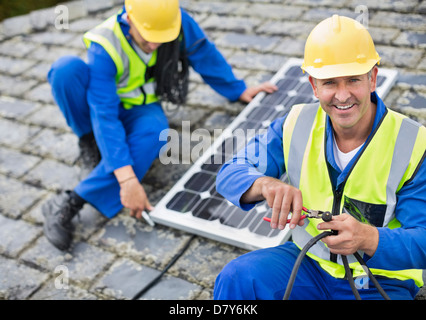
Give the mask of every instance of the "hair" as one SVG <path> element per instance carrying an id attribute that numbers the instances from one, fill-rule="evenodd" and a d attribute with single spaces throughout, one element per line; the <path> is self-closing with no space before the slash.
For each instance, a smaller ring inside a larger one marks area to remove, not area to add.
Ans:
<path id="1" fill-rule="evenodd" d="M 183 30 L 181 30 L 180 35 L 173 41 L 164 43 L 158 48 L 157 59 L 153 72 L 157 83 L 156 90 L 156 94 L 160 100 L 167 101 L 179 105 L 185 103 L 188 91 L 189 73 L 189 65 L 185 48 L 185 42 Z"/>
<path id="2" fill-rule="evenodd" d="M 378 67 L 378 63 L 376 63 L 370 70 L 367 74 L 369 80 L 371 80 L 371 78 L 372 72 L 375 67 Z"/>

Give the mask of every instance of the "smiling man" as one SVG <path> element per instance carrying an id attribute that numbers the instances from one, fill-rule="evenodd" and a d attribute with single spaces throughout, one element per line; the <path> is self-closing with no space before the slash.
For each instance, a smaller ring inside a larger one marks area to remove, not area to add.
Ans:
<path id="1" fill-rule="evenodd" d="M 362 256 L 382 287 L 391 299 L 413 299 L 424 282 L 426 265 L 426 128 L 412 120 L 387 108 L 375 91 L 380 58 L 368 31 L 357 20 L 335 15 L 317 24 L 306 41 L 303 69 L 307 73 L 318 103 L 294 105 L 288 115 L 273 122 L 264 137 L 255 137 L 244 150 L 222 167 L 217 177 L 217 190 L 235 205 L 247 210 L 264 200 L 272 208 L 271 227 L 284 229 L 289 217 L 293 240 L 277 247 L 253 251 L 230 262 L 216 278 L 214 299 L 282 299 L 295 262 L 303 247 L 326 229 L 336 232 L 315 243 L 302 261 L 289 299 L 351 299 L 355 297 L 348 279 L 365 276 L 365 272 L 353 254 L 357 253 Z M 319 219 L 301 219 L 302 208 L 332 212 L 332 221 L 325 222 Z M 378 299 L 383 297 L 375 286 L 366 284 L 358 291 L 362 299 Z M 249 150 L 261 150 L 267 154 L 262 156 L 251 154 Z M 279 179 L 285 172 L 288 177 L 288 184 Z M 350 271 L 346 272 L 343 264 L 348 259 Z M 258 163 L 258 159 L 265 159 L 266 163 Z"/>

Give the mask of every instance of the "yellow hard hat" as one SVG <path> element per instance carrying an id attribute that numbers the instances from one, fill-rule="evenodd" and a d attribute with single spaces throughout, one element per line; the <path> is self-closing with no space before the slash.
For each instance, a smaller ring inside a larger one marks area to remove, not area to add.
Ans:
<path id="1" fill-rule="evenodd" d="M 315 78 L 322 79 L 364 74 L 370 71 L 376 63 L 379 63 L 380 58 L 376 50 L 372 39 L 368 31 L 362 24 L 355 20 L 344 16 L 333 15 L 333 16 L 322 21 L 313 29 L 307 39 L 305 46 L 304 61 L 302 65 L 302 69 Z"/>
<path id="2" fill-rule="evenodd" d="M 147 41 L 157 43 L 163 43 L 175 40 L 179 34 L 181 26 L 181 14 L 178 0 L 125 0 L 125 6 L 127 14 L 134 25 L 143 38 Z"/>

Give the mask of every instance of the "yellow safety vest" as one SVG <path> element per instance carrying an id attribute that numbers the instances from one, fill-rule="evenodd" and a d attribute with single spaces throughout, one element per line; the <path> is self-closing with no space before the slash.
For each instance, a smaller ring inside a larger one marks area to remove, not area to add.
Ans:
<path id="1" fill-rule="evenodd" d="M 117 92 L 123 104 L 124 108 L 129 109 L 134 105 L 138 105 L 147 104 L 158 101 L 155 91 L 156 84 L 154 78 L 146 79 L 146 75 L 147 67 L 152 67 L 156 64 L 157 58 L 157 50 L 154 51 L 150 60 L 147 65 L 143 62 L 131 46 L 122 31 L 120 25 L 117 20 L 117 15 L 114 15 L 93 29 L 84 34 L 83 40 L 88 48 L 92 42 L 100 44 L 111 57 L 115 64 L 117 72 L 115 79 L 117 86 Z"/>
<path id="2" fill-rule="evenodd" d="M 284 157 L 289 183 L 301 190 L 305 207 L 332 212 L 335 215 L 346 211 L 345 204 L 364 203 L 375 206 L 378 210 L 373 217 L 367 215 L 362 212 L 362 206 L 356 210 L 361 221 L 369 223 L 374 222 L 376 227 L 387 227 L 393 229 L 401 226 L 399 222 L 395 217 L 396 197 L 397 193 L 405 183 L 412 177 L 426 150 L 426 128 L 414 121 L 389 109 L 373 136 L 352 168 L 340 192 L 334 191 L 331 183 L 327 166 L 325 150 L 326 126 L 326 114 L 318 103 L 305 105 L 303 104 L 294 106 L 287 116 L 283 126 L 283 139 Z M 340 257 L 334 262 L 331 256 L 330 251 L 321 240 L 308 251 L 307 255 L 317 261 L 323 269 L 336 278 L 343 278 L 346 274 Z M 424 283 L 423 270 L 414 269 L 406 270 L 385 270 L 372 268 L 371 273 L 378 275 L 402 280 L 413 279 L 419 287 Z M 311 239 L 320 233 L 316 226 L 323 220 L 317 219 L 311 219 L 302 227 L 295 228 L 292 234 L 293 240 L 301 249 Z M 365 275 L 364 269 L 351 254 L 348 258 L 354 277 Z"/>

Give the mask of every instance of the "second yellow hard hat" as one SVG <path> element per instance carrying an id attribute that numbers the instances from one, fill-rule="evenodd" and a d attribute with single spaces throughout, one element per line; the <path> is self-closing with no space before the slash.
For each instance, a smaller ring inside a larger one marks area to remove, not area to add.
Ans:
<path id="1" fill-rule="evenodd" d="M 144 39 L 149 42 L 162 43 L 173 41 L 178 37 L 181 26 L 181 14 L 178 0 L 125 0 L 125 5 L 126 11 L 130 19 Z"/>
<path id="2" fill-rule="evenodd" d="M 322 21 L 312 30 L 306 42 L 305 46 L 304 61 L 302 65 L 302 69 L 315 78 L 322 79 L 364 74 L 370 71 L 374 65 L 380 61 L 380 57 L 376 51 L 373 41 L 368 31 L 362 24 L 355 20 L 344 16 L 333 15 L 333 16 Z"/>

